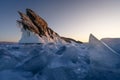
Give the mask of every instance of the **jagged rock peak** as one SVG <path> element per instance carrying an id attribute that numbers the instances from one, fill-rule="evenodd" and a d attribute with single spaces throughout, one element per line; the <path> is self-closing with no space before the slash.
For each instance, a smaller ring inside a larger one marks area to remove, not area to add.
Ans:
<path id="1" fill-rule="evenodd" d="M 44 36 L 42 35 L 46 36 L 50 35 L 50 37 L 54 37 L 52 35 L 54 32 L 57 36 L 58 34 L 53 31 L 53 30 L 49 28 L 47 22 L 33 11 L 30 9 L 26 9 L 26 14 L 24 14 L 20 12 L 19 13 L 21 17 L 21 22 L 20 20 L 17 22 L 22 23 L 24 29 L 27 29 L 38 34 L 40 36 Z"/>
<path id="2" fill-rule="evenodd" d="M 22 43 L 34 43 L 32 42 L 37 43 L 51 42 L 55 42 L 64 41 L 59 35 L 50 28 L 48 26 L 47 22 L 33 11 L 34 10 L 28 9 L 26 9 L 26 14 L 23 13 L 19 11 L 20 12 L 18 12 L 21 17 L 21 20 L 17 20 L 17 21 L 21 26 L 20 25 L 22 32 L 22 36 L 19 42 Z M 31 39 L 32 37 L 32 41 Z"/>
<path id="3" fill-rule="evenodd" d="M 20 24 L 22 24 L 22 28 L 26 30 L 27 29 L 38 34 L 39 34 L 39 31 L 37 27 L 33 24 L 31 20 L 26 14 L 19 12 L 18 12 L 21 17 L 21 20 L 16 21 Z"/>
<path id="4" fill-rule="evenodd" d="M 21 25 L 20 27 L 22 31 L 22 36 L 19 42 L 22 43 L 39 43 L 54 42 L 59 42 L 61 43 L 66 42 L 70 43 L 71 41 L 75 42 L 76 41 L 70 38 L 67 38 L 59 36 L 57 33 L 50 28 L 48 26 L 47 22 L 33 11 L 34 10 L 28 9 L 26 9 L 26 14 L 23 13 L 19 11 L 20 12 L 18 12 L 21 17 L 21 20 L 17 20 L 17 22 Z"/>

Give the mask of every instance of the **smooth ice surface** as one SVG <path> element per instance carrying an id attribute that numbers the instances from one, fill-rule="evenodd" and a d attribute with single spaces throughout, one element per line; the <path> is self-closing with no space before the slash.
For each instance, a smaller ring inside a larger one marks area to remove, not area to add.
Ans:
<path id="1" fill-rule="evenodd" d="M 92 35 L 90 37 L 89 46 L 90 44 L 89 50 L 91 62 L 93 62 L 93 66 L 94 64 L 96 68 L 97 67 L 103 68 L 102 67 L 107 69 L 110 68 L 108 69 L 112 68 L 116 69 L 118 67 L 116 66 L 120 64 L 120 57 L 119 53 L 118 53 L 104 43 L 105 42 L 100 41 Z"/>
<path id="2" fill-rule="evenodd" d="M 119 80 L 120 78 L 120 57 L 119 53 L 118 53 L 115 51 L 113 49 L 103 42 L 99 40 L 92 35 L 90 35 L 89 45 L 90 61 L 91 62 L 90 65 L 89 77 L 88 75 L 87 80 Z"/>
<path id="3" fill-rule="evenodd" d="M 120 54 L 120 38 L 104 38 L 100 40 L 103 41 L 105 43 L 114 50 Z"/>

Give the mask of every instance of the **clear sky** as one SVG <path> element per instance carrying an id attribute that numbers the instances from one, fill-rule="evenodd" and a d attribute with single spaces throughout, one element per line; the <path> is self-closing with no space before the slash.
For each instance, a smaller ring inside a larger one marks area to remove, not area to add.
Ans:
<path id="1" fill-rule="evenodd" d="M 51 28 L 55 31 L 62 36 L 74 38 L 74 39 L 82 41 L 88 41 L 89 35 L 91 33 L 100 39 L 104 37 L 120 37 L 120 0 L 0 0 L 0 41 L 16 41 L 16 42 L 20 39 L 21 33 L 20 29 L 18 27 L 16 20 L 20 19 L 19 15 L 18 15 L 17 11 L 20 11 L 25 12 L 25 9 L 28 8 L 33 9 L 33 10 L 47 21 L 50 28 Z"/>

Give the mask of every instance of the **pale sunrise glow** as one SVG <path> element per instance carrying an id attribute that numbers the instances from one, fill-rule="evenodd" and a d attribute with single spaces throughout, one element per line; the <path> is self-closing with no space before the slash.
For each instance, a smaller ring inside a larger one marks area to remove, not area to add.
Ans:
<path id="1" fill-rule="evenodd" d="M 34 1 L 33 0 L 27 1 L 22 1 L 14 0 L 13 2 L 7 3 L 4 1 L 3 0 L 0 4 L 3 7 L 0 7 L 1 11 L 1 15 L 0 16 L 2 19 L 1 21 L 0 19 L 0 41 L 17 41 L 20 39 L 21 33 L 19 29 L 18 27 L 17 29 L 16 21 L 18 18 L 17 10 L 24 10 L 27 8 L 31 8 L 47 21 L 50 28 L 51 28 L 55 31 L 62 36 L 73 38 L 80 41 L 87 42 L 89 38 L 89 34 L 91 33 L 97 37 L 99 39 L 106 37 L 116 38 L 114 37 L 120 38 L 120 1 L 116 0 L 93 0 L 58 0 L 60 1 L 54 0 L 51 1 L 47 0 L 43 1 L 38 0 Z M 9 6 L 4 6 L 7 5 Z"/>

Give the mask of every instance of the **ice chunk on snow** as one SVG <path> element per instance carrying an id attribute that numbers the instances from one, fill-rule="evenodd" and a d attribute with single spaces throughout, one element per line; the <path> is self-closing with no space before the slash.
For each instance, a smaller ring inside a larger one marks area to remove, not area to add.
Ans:
<path id="1" fill-rule="evenodd" d="M 104 43 L 96 38 L 92 35 L 90 35 L 89 42 L 89 49 L 90 55 L 91 65 L 97 68 L 113 69 L 115 69 L 119 68 L 120 70 L 120 65 L 119 67 L 120 63 L 120 55 L 116 52 L 113 50 L 108 46 Z"/>

